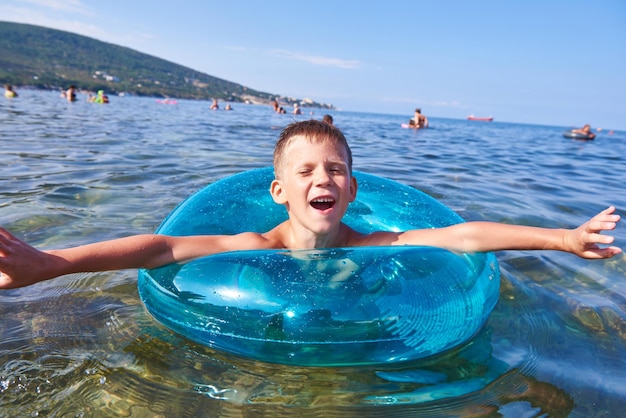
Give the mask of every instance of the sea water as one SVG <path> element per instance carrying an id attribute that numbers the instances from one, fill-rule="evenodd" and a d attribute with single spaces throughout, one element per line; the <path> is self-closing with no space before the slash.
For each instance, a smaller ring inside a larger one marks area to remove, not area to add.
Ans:
<path id="1" fill-rule="evenodd" d="M 482 330 L 464 346 L 425 360 L 393 366 L 341 368 L 292 367 L 263 363 L 228 355 L 189 341 L 162 326 L 148 314 L 138 297 L 136 270 L 70 275 L 22 289 L 0 291 L 0 416 L 132 416 L 136 417 L 225 416 L 553 416 L 614 417 L 626 410 L 626 259 L 622 254 L 610 260 L 590 261 L 560 252 L 509 251 L 497 253 L 502 273 L 501 298 Z M 109 105 L 88 104 L 82 94 L 74 104 L 62 100 L 58 93 L 22 90 L 18 99 L 0 100 L 0 225 L 39 248 L 58 248 L 153 231 L 179 202 L 202 187 L 228 175 L 271 164 L 273 147 L 281 128 L 292 121 L 332 114 L 352 145 L 355 169 L 397 180 L 437 198 L 467 220 L 486 220 L 551 227 L 573 228 L 612 203 L 625 215 L 626 133 L 604 127 L 595 141 L 583 142 L 562 138 L 565 127 L 476 122 L 430 117 L 431 129 L 417 131 L 399 128 L 412 115 L 389 115 L 313 109 L 299 116 L 274 114 L 269 107 L 233 103 L 234 111 L 211 111 L 209 102 L 180 100 L 175 104 L 162 104 L 151 98 L 112 97 Z M 618 247 L 626 247 L 626 229 L 623 222 L 614 233 Z"/>

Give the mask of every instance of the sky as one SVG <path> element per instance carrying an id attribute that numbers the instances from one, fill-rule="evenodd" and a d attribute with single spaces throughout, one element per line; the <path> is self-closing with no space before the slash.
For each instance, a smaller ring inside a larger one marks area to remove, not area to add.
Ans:
<path id="1" fill-rule="evenodd" d="M 332 104 L 340 110 L 406 115 L 408 120 L 417 106 L 429 117 L 464 118 L 469 115 L 492 116 L 497 121 L 571 127 L 589 123 L 594 128 L 626 130 L 626 0 L 581 1 L 577 0 L 478 1 L 360 0 L 275 1 L 153 0 L 149 1 L 29 0 L 1 0 L 0 20 L 32 24 L 68 31 L 126 47 L 180 64 L 204 73 L 269 93 Z"/>

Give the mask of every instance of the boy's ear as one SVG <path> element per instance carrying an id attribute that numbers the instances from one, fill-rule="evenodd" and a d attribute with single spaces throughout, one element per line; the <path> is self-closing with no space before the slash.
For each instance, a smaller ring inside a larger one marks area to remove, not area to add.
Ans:
<path id="1" fill-rule="evenodd" d="M 355 177 L 351 177 L 350 188 L 350 202 L 353 202 L 356 198 L 357 191 L 358 187 L 357 179 Z"/>
<path id="2" fill-rule="evenodd" d="M 287 202 L 286 199 L 283 186 L 281 181 L 276 179 L 274 179 L 271 184 L 270 187 L 270 193 L 275 203 L 280 204 L 284 204 Z"/>

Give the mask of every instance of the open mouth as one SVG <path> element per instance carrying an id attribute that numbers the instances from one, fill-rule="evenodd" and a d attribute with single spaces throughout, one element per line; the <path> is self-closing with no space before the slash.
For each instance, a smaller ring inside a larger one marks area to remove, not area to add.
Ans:
<path id="1" fill-rule="evenodd" d="M 319 198 L 313 199 L 310 203 L 312 207 L 318 210 L 325 210 L 329 209 L 333 207 L 336 201 L 332 198 L 326 197 L 324 198 Z"/>

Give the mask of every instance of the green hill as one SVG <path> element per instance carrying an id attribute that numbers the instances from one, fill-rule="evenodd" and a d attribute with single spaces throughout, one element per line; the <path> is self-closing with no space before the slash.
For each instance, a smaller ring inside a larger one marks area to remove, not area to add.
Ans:
<path id="1" fill-rule="evenodd" d="M 73 84 L 80 89 L 95 91 L 102 88 L 110 94 L 121 93 L 146 96 L 198 99 L 209 99 L 214 98 L 236 102 L 269 103 L 272 98 L 277 97 L 284 103 L 290 104 L 298 102 L 305 106 L 328 108 L 333 106 L 259 91 L 242 85 L 205 74 L 165 60 L 127 48 L 68 32 L 31 25 L 0 21 L 0 83 L 21 86 L 32 86 L 43 89 L 61 89 Z"/>

